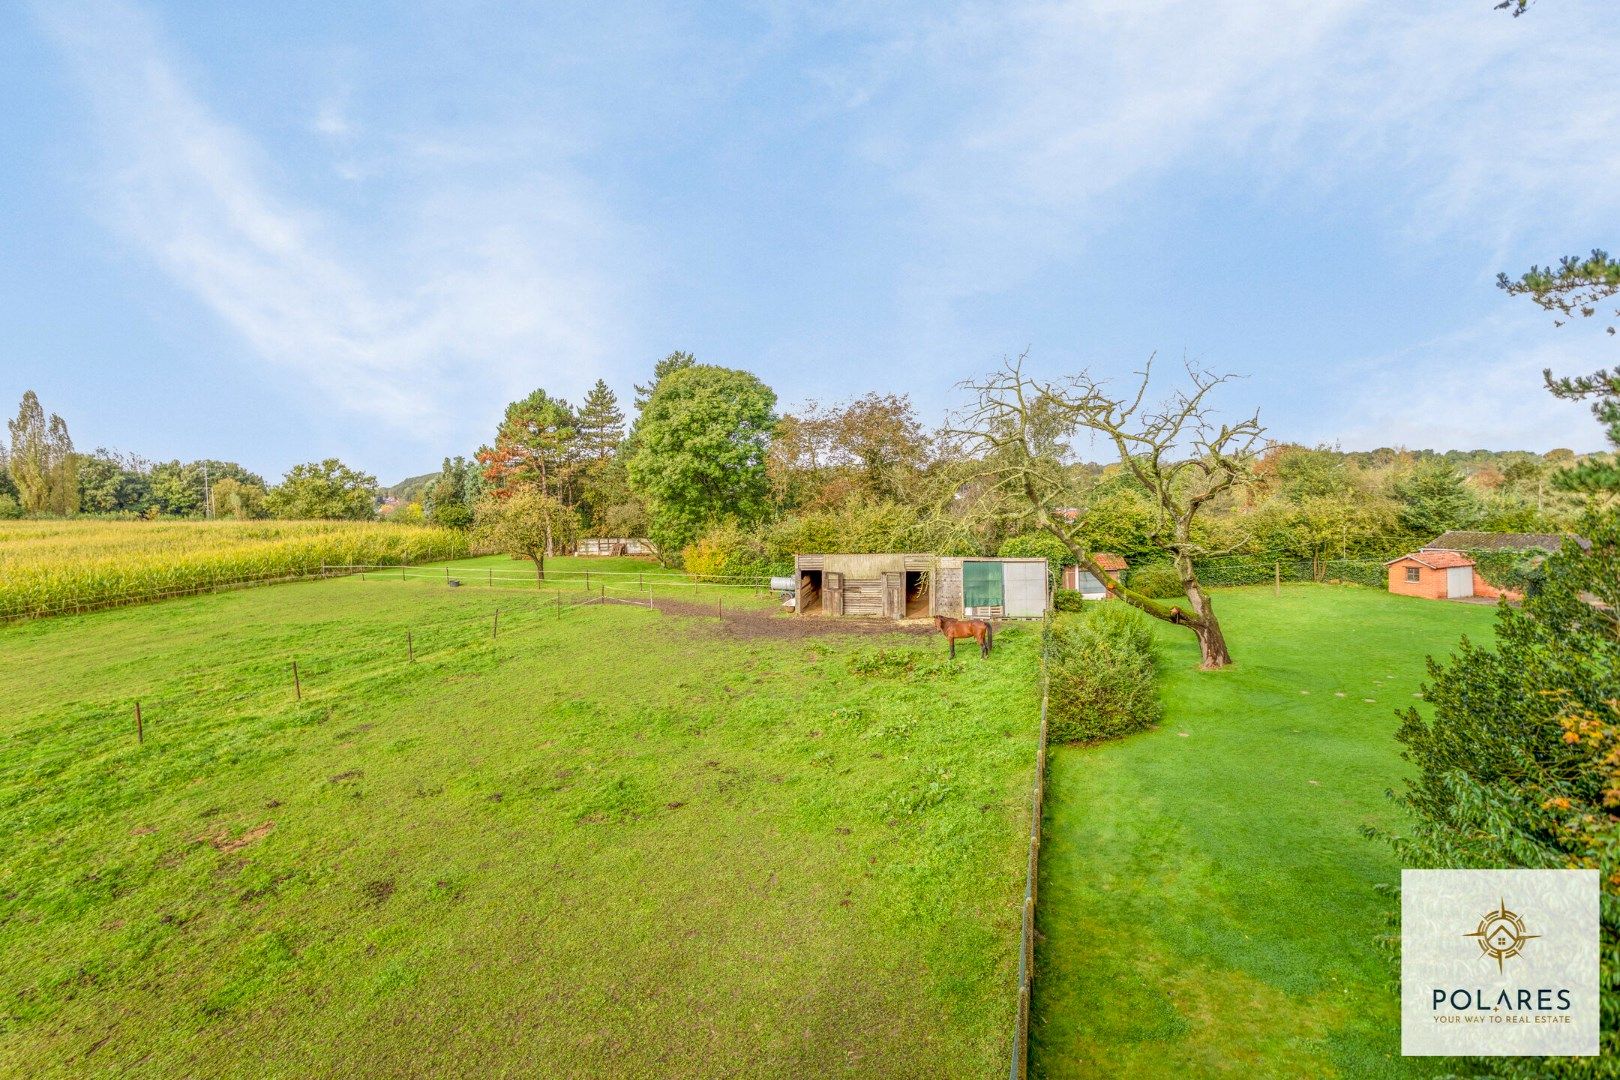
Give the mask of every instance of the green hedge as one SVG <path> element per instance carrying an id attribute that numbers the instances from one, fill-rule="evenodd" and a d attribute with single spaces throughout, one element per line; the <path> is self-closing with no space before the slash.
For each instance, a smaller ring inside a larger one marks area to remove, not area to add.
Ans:
<path id="1" fill-rule="evenodd" d="M 1153 599 L 1179 599 L 1185 595 L 1183 584 L 1177 571 L 1169 563 L 1146 563 L 1129 571 L 1125 583 L 1131 591 Z"/>
<path id="2" fill-rule="evenodd" d="M 1151 727 L 1163 713 L 1156 686 L 1152 629 L 1146 616 L 1122 602 L 1088 603 L 1083 614 L 1066 614 L 1054 620 L 1048 655 L 1049 698 L 1048 703 L 1049 738 L 1059 742 L 1093 742 L 1118 737 Z"/>

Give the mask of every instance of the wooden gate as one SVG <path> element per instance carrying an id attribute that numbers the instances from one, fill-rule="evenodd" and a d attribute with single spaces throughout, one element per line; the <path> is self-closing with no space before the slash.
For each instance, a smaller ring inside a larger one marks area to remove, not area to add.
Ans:
<path id="1" fill-rule="evenodd" d="M 906 603 L 905 572 L 885 572 L 883 576 L 884 598 L 884 615 L 892 619 L 901 619 L 905 616 Z"/>
<path id="2" fill-rule="evenodd" d="M 824 573 L 823 590 L 823 609 L 825 614 L 831 616 L 842 616 L 844 612 L 844 574 L 829 571 Z"/>

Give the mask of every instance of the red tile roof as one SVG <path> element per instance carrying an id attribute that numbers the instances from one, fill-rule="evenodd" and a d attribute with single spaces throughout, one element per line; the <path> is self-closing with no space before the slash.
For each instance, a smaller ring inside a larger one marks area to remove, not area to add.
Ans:
<path id="1" fill-rule="evenodd" d="M 1117 554 L 1105 552 L 1097 552 L 1092 555 L 1094 560 L 1103 570 L 1113 573 L 1125 570 L 1129 567 L 1126 560 Z"/>
<path id="2" fill-rule="evenodd" d="M 1386 566 L 1399 562 L 1410 560 L 1432 569 L 1438 569 L 1476 565 L 1474 560 L 1461 552 L 1445 550 L 1426 550 L 1403 556 L 1386 562 Z"/>

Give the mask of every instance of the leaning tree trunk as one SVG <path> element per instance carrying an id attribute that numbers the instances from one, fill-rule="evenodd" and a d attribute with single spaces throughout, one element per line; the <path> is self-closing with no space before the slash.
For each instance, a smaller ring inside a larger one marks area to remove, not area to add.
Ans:
<path id="1" fill-rule="evenodd" d="M 537 575 L 537 588 L 544 582 L 545 578 L 544 566 L 545 554 L 531 556 L 532 561 L 535 563 Z"/>
<path id="2" fill-rule="evenodd" d="M 1201 668 L 1205 670 L 1219 669 L 1232 664 L 1232 659 L 1210 597 L 1196 578 L 1190 557 L 1176 558 L 1176 566 L 1181 575 L 1190 605 L 1193 609 L 1186 622 L 1196 635 L 1201 653 Z"/>

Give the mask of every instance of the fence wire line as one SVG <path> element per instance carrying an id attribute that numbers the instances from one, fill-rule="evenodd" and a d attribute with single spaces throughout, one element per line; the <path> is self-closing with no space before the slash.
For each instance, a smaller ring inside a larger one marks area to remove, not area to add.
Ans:
<path id="1" fill-rule="evenodd" d="M 1043 622 L 1041 657 L 1041 701 L 1036 766 L 1031 798 L 1031 822 L 1026 887 L 1022 910 L 1017 990 L 1017 1008 L 1009 1080 L 1026 1080 L 1029 1052 L 1029 1026 L 1032 982 L 1034 974 L 1035 920 L 1039 850 L 1041 841 L 1047 749 L 1049 681 L 1048 660 L 1052 620 L 1050 614 Z"/>
<path id="2" fill-rule="evenodd" d="M 411 631 L 416 661 L 456 653 L 488 642 L 496 644 L 507 637 L 527 635 L 582 607 L 616 605 L 648 609 L 663 614 L 655 603 L 583 594 L 580 599 L 514 609 L 493 609 L 488 615 L 456 617 L 394 627 L 379 627 L 377 632 L 396 635 L 400 640 Z M 286 682 L 291 682 L 290 664 L 297 660 L 302 688 L 300 702 L 316 691 L 340 692 L 358 682 L 378 674 L 385 667 L 410 663 L 407 647 L 397 640 L 389 644 L 346 651 L 338 656 L 291 652 L 281 655 L 264 656 L 178 671 L 167 681 L 192 683 L 214 677 L 246 682 L 287 668 Z M 108 699 L 82 699 L 68 704 L 119 716 L 135 701 L 141 702 L 150 727 L 152 707 L 165 707 L 181 701 L 195 702 L 199 687 L 166 691 L 136 691 Z M 504 621 L 518 615 L 536 617 L 500 625 L 500 634 L 437 645 L 415 639 L 420 632 L 463 627 L 474 623 L 492 628 L 497 611 Z M 253 685 L 234 695 L 238 700 L 277 692 L 274 685 Z M 338 673 L 350 676 L 341 682 L 310 685 L 310 680 Z"/>

